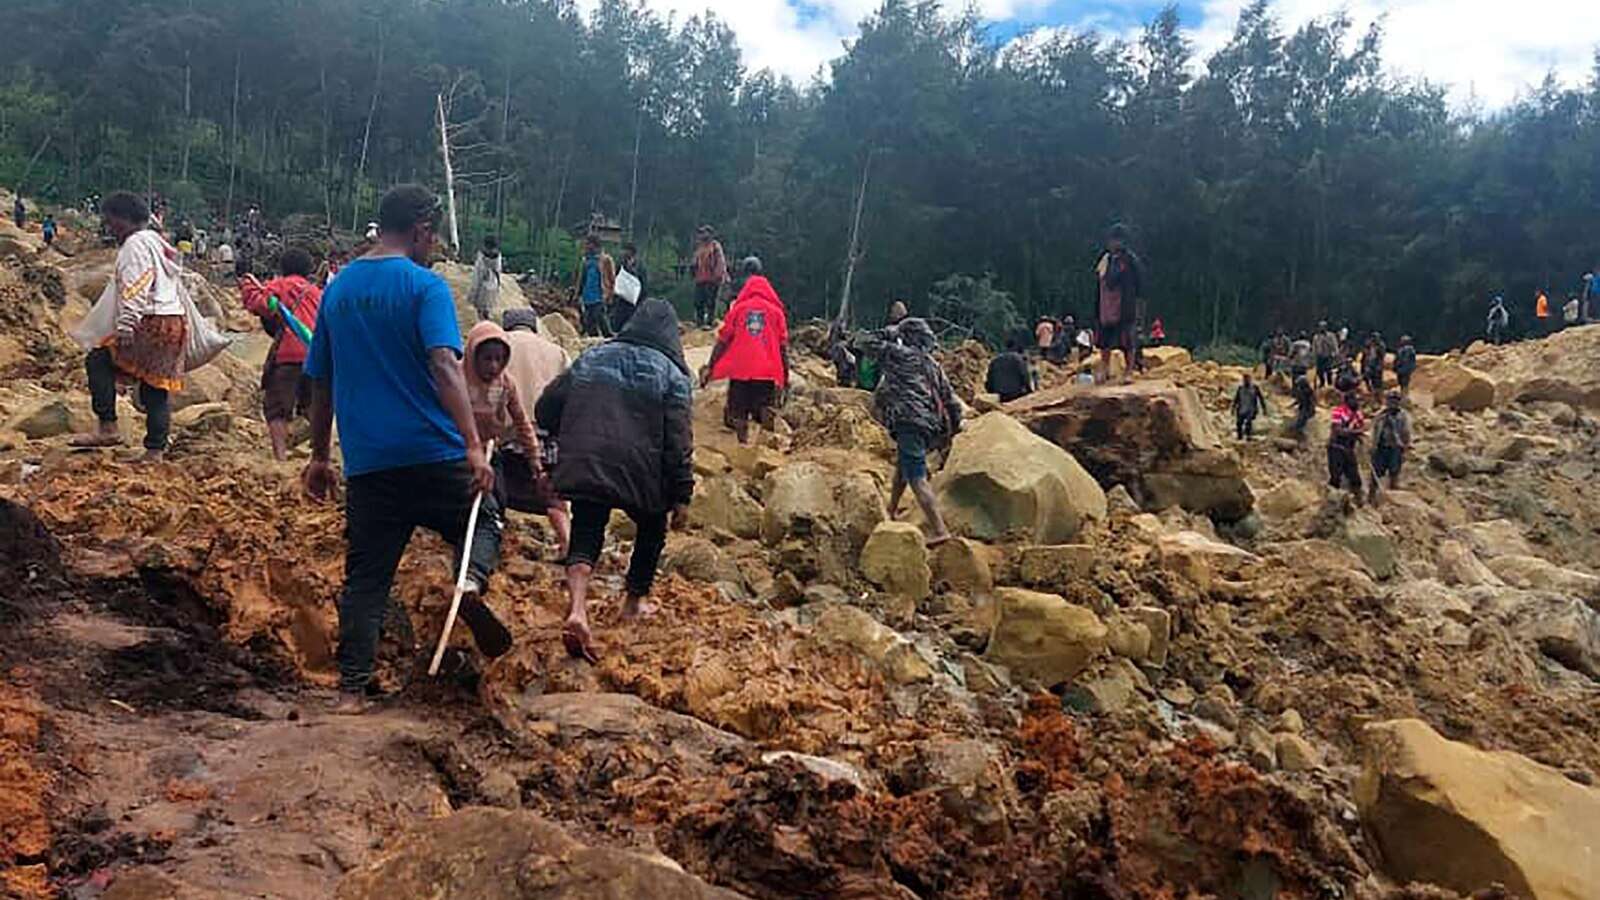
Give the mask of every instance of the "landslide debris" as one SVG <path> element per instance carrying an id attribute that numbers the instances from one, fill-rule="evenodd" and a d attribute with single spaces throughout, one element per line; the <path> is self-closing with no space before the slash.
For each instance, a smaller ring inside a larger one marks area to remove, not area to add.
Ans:
<path id="1" fill-rule="evenodd" d="M 489 599 L 518 639 L 514 652 L 489 664 L 458 634 L 447 678 L 421 674 L 450 595 L 449 548 L 420 535 L 400 565 L 378 678 L 390 698 L 370 717 L 325 717 L 344 551 L 342 512 L 300 500 L 296 463 L 270 463 L 257 413 L 255 344 L 206 376 L 168 462 L 135 468 L 111 453 L 69 453 L 63 435 L 87 416 L 79 359 L 35 344 L 95 280 L 81 271 L 25 279 L 14 265 L 0 275 L 16 306 L 0 318 L 0 339 L 22 348 L 1 395 L 0 439 L 0 619 L 15 638 L 0 650 L 0 877 L 9 893 L 150 896 L 521 896 L 1442 898 L 1522 893 L 1539 898 L 1600 894 L 1600 883 L 1533 872 L 1547 861 L 1514 843 L 1517 819 L 1501 804 L 1454 807 L 1509 865 L 1462 869 L 1443 843 L 1415 838 L 1414 818 L 1454 833 L 1404 788 L 1414 771 L 1444 786 L 1539 773 L 1517 809 L 1560 819 L 1569 835 L 1595 830 L 1586 797 L 1600 764 L 1600 615 L 1595 612 L 1596 488 L 1589 362 L 1600 355 L 1600 328 L 1507 348 L 1474 348 L 1428 366 L 1464 365 L 1496 383 L 1489 407 L 1413 394 L 1419 444 L 1401 489 L 1361 512 L 1325 496 L 1320 447 L 1264 438 L 1241 446 L 1220 438 L 1236 370 L 1165 349 L 1153 375 L 1119 391 L 1067 386 L 1069 371 L 1046 369 L 1046 394 L 986 415 L 955 449 L 965 498 L 995 518 L 935 552 L 918 552 L 910 525 L 885 523 L 890 455 L 863 393 L 835 386 L 823 360 L 803 359 L 779 424 L 742 448 L 721 425 L 720 390 L 696 398 L 698 492 L 690 532 L 671 536 L 656 618 L 625 626 L 614 615 L 630 534 L 619 526 L 598 570 L 597 667 L 571 662 L 559 649 L 564 588 L 543 520 L 514 515 Z M 982 349 L 965 345 L 948 355 L 965 399 L 981 407 Z M 1417 728 L 1434 737 L 1374 762 L 1370 735 Z M 1290 408 L 1278 385 L 1266 434 Z"/>

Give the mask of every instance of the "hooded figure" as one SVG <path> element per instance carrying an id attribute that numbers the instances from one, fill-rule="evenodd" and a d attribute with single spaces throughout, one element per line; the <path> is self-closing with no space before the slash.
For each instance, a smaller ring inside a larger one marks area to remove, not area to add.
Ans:
<path id="1" fill-rule="evenodd" d="M 561 443 L 554 476 L 557 491 L 572 503 L 572 540 L 566 563 L 570 604 L 562 641 L 574 657 L 595 660 L 586 608 L 588 582 L 603 547 L 606 526 L 613 509 L 623 510 L 638 526 L 627 576 L 623 618 L 638 618 L 652 612 L 644 601 L 652 586 L 669 523 L 682 527 L 693 491 L 692 384 L 682 349 L 676 313 L 663 299 L 649 299 L 641 303 L 620 334 L 586 352 L 544 392 L 536 407 L 537 421 Z"/>
<path id="2" fill-rule="evenodd" d="M 466 592 L 480 594 L 487 589 L 490 574 L 497 568 L 504 523 L 504 512 L 508 504 L 507 456 L 514 448 L 533 460 L 539 458 L 539 443 L 513 380 L 506 373 L 511 354 L 511 346 L 506 334 L 498 324 L 481 320 L 469 331 L 461 365 L 479 437 L 485 442 L 494 441 L 494 452 L 491 463 L 495 471 L 495 488 L 484 495 L 477 526 L 469 550 Z M 524 483 L 514 487 L 524 492 L 536 484 L 541 473 L 537 467 L 517 471 Z"/>
<path id="3" fill-rule="evenodd" d="M 748 276 L 738 296 L 724 318 L 702 385 L 722 378 L 730 381 L 724 421 L 731 422 L 741 444 L 748 443 L 749 421 L 754 420 L 770 428 L 772 409 L 788 380 L 788 332 L 785 308 L 769 281 L 760 272 L 760 261 L 752 257 L 743 263 Z"/>

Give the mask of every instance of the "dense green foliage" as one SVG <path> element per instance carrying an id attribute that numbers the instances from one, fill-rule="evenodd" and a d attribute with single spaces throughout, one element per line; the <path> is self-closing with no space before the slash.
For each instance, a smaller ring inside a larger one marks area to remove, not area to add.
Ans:
<path id="1" fill-rule="evenodd" d="M 1438 86 L 1396 81 L 1381 68 L 1379 33 L 1356 35 L 1338 14 L 1285 34 L 1263 1 L 1244 11 L 1232 41 L 1197 67 L 1170 8 L 1132 45 L 1091 34 L 1056 33 L 999 47 L 973 18 L 948 19 L 933 4 L 888 0 L 820 82 L 802 86 L 743 68 L 732 31 L 711 16 L 670 22 L 629 0 L 604 0 L 590 22 L 563 0 L 32 0 L 8 10 L 0 47 L 0 180 L 61 201 L 120 187 L 155 188 L 197 219 L 260 202 L 270 219 L 305 212 L 345 229 L 367 219 L 381 186 L 412 178 L 443 186 L 435 97 L 445 94 L 467 245 L 487 231 L 502 231 L 514 265 L 554 267 L 553 235 L 599 209 L 654 247 L 686 252 L 696 223 L 716 223 L 732 256 L 759 252 L 787 300 L 804 315 L 838 309 L 857 190 L 868 176 L 854 293 L 858 320 L 876 319 L 893 295 L 964 310 L 979 295 L 1008 302 L 978 326 L 1047 312 L 1091 315 L 1094 252 L 1108 222 L 1129 222 L 1145 264 L 1152 308 L 1180 343 L 1254 339 L 1270 326 L 1302 327 L 1323 314 L 1443 343 L 1478 331 L 1489 292 L 1504 291 L 1524 320 L 1538 286 L 1565 295 L 1600 257 L 1600 79 L 1576 89 L 1549 83 L 1511 108 L 1486 116 L 1453 113 Z M 663 288 L 669 275 L 670 250 L 651 252 Z"/>

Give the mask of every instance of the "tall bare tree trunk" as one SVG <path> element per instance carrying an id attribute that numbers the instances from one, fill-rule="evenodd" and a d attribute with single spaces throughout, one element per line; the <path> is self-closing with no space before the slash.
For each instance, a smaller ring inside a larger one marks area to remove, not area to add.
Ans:
<path id="1" fill-rule="evenodd" d="M 505 71 L 500 136 L 501 147 L 496 166 L 496 193 L 495 197 L 496 215 L 495 234 L 503 238 L 505 223 L 505 185 L 506 175 L 501 165 L 509 152 L 509 141 L 510 65 L 508 60 Z"/>
<path id="2" fill-rule="evenodd" d="M 183 102 L 184 124 L 183 148 L 180 167 L 180 181 L 185 182 L 189 181 L 189 169 L 192 147 L 192 68 L 189 51 L 185 51 L 184 80 L 184 98 Z"/>
<path id="3" fill-rule="evenodd" d="M 845 272 L 842 289 L 838 320 L 848 324 L 853 277 L 859 256 L 859 247 L 860 229 L 872 158 L 875 151 L 869 148 L 864 164 L 862 176 L 856 200 Z"/>
<path id="4" fill-rule="evenodd" d="M 379 100 L 382 82 L 383 66 L 386 36 L 381 18 L 378 23 L 379 37 L 376 72 L 373 92 L 365 125 L 360 155 L 352 191 L 352 230 L 357 230 L 359 225 L 359 209 L 360 195 L 368 154 L 372 126 Z"/>
<path id="5" fill-rule="evenodd" d="M 442 94 L 436 94 L 436 108 L 445 178 L 449 235 L 449 247 L 459 255 L 460 247 L 457 210 L 448 134 L 448 127 L 443 104 Z"/>
<path id="6" fill-rule="evenodd" d="M 237 169 L 238 143 L 238 112 L 242 59 L 242 49 L 236 52 L 236 65 L 232 99 L 229 150 L 229 175 L 224 218 L 224 228 L 228 228 L 232 221 L 231 213 Z"/>
<path id="7" fill-rule="evenodd" d="M 643 104 L 641 104 L 636 116 L 636 131 L 633 152 L 632 171 L 629 204 L 627 232 L 630 239 L 634 237 L 634 229 L 640 152 L 642 137 Z"/>

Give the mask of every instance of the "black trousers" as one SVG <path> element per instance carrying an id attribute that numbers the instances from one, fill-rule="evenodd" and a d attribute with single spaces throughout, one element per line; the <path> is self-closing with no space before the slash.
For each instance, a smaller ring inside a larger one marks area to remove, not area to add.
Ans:
<path id="1" fill-rule="evenodd" d="M 1329 473 L 1329 486 L 1336 490 L 1343 489 L 1348 485 L 1349 489 L 1359 495 L 1364 488 L 1356 451 L 1354 447 L 1341 447 L 1330 443 L 1327 450 Z"/>
<path id="2" fill-rule="evenodd" d="M 647 596 L 652 588 L 661 555 L 665 545 L 668 526 L 668 512 L 644 513 L 625 511 L 636 525 L 637 534 L 626 578 L 626 588 L 629 596 Z M 567 565 L 585 564 L 593 566 L 599 559 L 604 543 L 606 529 L 613 506 L 575 499 L 572 503 L 570 550 Z"/>
<path id="3" fill-rule="evenodd" d="M 1242 440 L 1253 436 L 1253 424 L 1256 416 L 1253 414 L 1248 416 L 1242 415 L 1236 415 L 1236 437 Z"/>
<path id="4" fill-rule="evenodd" d="M 583 336 L 607 337 L 611 335 L 610 325 L 607 317 L 607 311 L 604 303 L 594 303 L 581 305 L 581 328 Z"/>
<path id="5" fill-rule="evenodd" d="M 701 328 L 709 327 L 714 323 L 718 298 L 720 291 L 720 285 L 713 283 L 695 283 L 695 302 L 697 323 Z"/>
<path id="6" fill-rule="evenodd" d="M 339 637 L 337 656 L 342 690 L 361 691 L 372 676 L 377 647 L 387 611 L 396 568 L 417 526 L 424 527 L 440 535 L 460 552 L 472 501 L 470 471 L 464 459 L 384 470 L 349 478 L 346 493 L 346 583 L 338 603 Z M 477 526 L 469 567 L 470 575 L 484 585 L 498 555 L 501 523 L 499 505 L 492 495 L 486 495 Z"/>
<path id="7" fill-rule="evenodd" d="M 118 371 L 107 348 L 101 347 L 90 351 L 87 355 L 85 365 L 88 378 L 92 408 L 99 422 L 107 424 L 116 422 L 116 382 Z M 170 398 L 168 390 L 140 382 L 139 397 L 146 414 L 146 434 L 143 446 L 150 450 L 163 450 L 167 447 L 171 420 Z"/>

